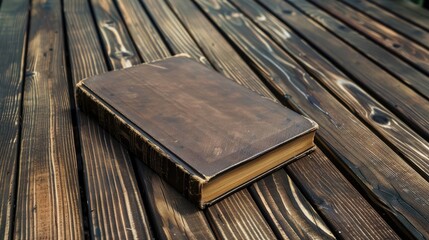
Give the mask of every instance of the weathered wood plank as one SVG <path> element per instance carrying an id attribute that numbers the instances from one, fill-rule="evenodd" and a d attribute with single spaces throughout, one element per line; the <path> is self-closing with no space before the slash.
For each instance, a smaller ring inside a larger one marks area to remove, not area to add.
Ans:
<path id="1" fill-rule="evenodd" d="M 90 237 L 95 238 L 152 238 L 145 210 L 128 152 L 93 120 L 77 110 L 78 124 L 86 190 L 90 228 Z M 78 1 L 64 1 L 64 8 L 69 48 L 69 53 L 73 86 L 80 80 L 107 71 L 106 64 L 88 3 L 83 0 Z"/>
<path id="2" fill-rule="evenodd" d="M 356 9 L 376 20 L 382 23 L 390 28 L 395 30 L 412 40 L 429 49 L 429 32 L 402 19 L 393 14 L 390 13 L 369 2 L 360 0 L 341 0 Z"/>
<path id="3" fill-rule="evenodd" d="M 172 11 L 164 1 L 146 0 L 145 1 L 149 15 L 150 14 L 161 31 L 168 44 L 173 44 L 170 47 L 174 53 L 186 52 L 196 59 L 210 67 L 211 65 L 192 38 Z M 240 219 L 255 224 L 250 224 L 246 226 L 239 226 L 239 221 L 235 222 L 231 222 L 229 228 L 224 228 L 224 234 L 231 236 L 235 234 L 246 234 L 246 232 L 254 231 L 262 233 L 267 236 L 271 236 L 273 234 L 268 225 L 262 216 L 258 209 L 253 208 L 249 206 L 240 206 L 245 210 L 236 212 L 236 219 Z M 234 198 L 245 204 L 255 204 L 248 193 L 247 188 L 227 198 Z M 217 221 L 211 221 L 211 226 L 216 229 L 223 228 Z M 233 202 L 227 201 L 224 204 L 230 209 L 234 209 Z M 186 37 L 182 34 L 186 33 Z"/>
<path id="4" fill-rule="evenodd" d="M 23 99 L 23 115 L 20 159 L 15 221 L 15 238 L 50 238 L 54 239 L 75 238 L 83 238 L 82 214 L 79 190 L 77 162 L 72 126 L 70 97 L 65 69 L 64 40 L 63 36 L 61 2 L 54 0 L 37 0 L 32 2 L 30 31 L 26 65 L 26 74 Z"/>
<path id="5" fill-rule="evenodd" d="M 360 233 L 370 236 L 388 236 L 393 232 L 384 221 L 366 201 L 353 202 L 349 199 L 362 199 L 359 193 L 344 178 L 340 178 L 341 174 L 326 157 L 320 151 L 316 150 L 323 169 L 317 168 L 302 159 L 296 162 L 303 163 L 305 170 L 295 173 L 312 176 L 321 172 L 332 172 L 332 174 L 323 174 L 319 175 L 328 183 L 324 186 L 326 190 L 320 192 L 319 187 L 306 190 L 312 193 L 316 192 L 320 194 L 312 194 L 316 198 L 325 198 L 338 197 L 334 199 L 344 204 L 338 209 L 347 209 L 352 212 L 335 211 L 334 216 L 329 213 L 329 217 L 336 219 L 330 223 L 340 237 L 355 236 Z M 222 65 L 217 70 L 234 80 L 257 92 L 263 93 L 253 81 L 259 80 L 248 67 L 240 65 L 240 58 L 234 57 L 238 55 L 199 10 L 191 3 L 178 0 L 168 0 L 172 8 L 203 51 L 213 66 Z M 280 182 L 277 188 L 268 186 L 263 179 L 256 184 L 259 190 L 254 196 L 277 237 L 283 238 L 288 237 L 304 237 L 311 238 L 318 233 L 327 233 L 318 237 L 329 236 L 329 231 L 321 225 L 312 224 L 313 230 L 308 230 L 309 222 L 318 222 L 310 216 L 305 213 L 312 212 L 312 208 L 303 202 L 298 204 L 295 197 L 287 198 L 290 194 L 289 188 L 283 188 Z M 296 184 L 308 186 L 317 186 L 317 181 L 309 177 Z M 257 199 L 268 199 L 273 199 L 262 203 Z M 296 213 L 291 219 L 289 215 L 292 211 Z M 279 172 L 284 178 L 288 178 L 286 174 Z M 267 197 L 281 195 L 283 198 Z M 289 212 L 281 211 L 287 207 Z M 368 227 L 367 222 L 371 225 L 376 227 Z M 294 230 L 289 226 L 297 226 Z M 245 74 L 246 78 L 239 78 Z M 301 232 L 300 227 L 306 230 Z M 329 200 L 324 204 L 330 204 Z M 266 96 L 271 98 L 271 94 Z M 294 183 L 290 182 L 294 188 Z M 356 203 L 360 206 L 355 207 Z"/>
<path id="6" fill-rule="evenodd" d="M 427 100 L 410 89 L 380 67 L 372 62 L 345 43 L 328 32 L 318 24 L 307 17 L 290 4 L 285 1 L 276 0 L 259 1 L 264 5 L 292 29 L 298 33 L 318 50 L 325 54 L 331 62 L 346 73 L 356 82 L 369 92 L 385 106 L 406 122 L 409 126 L 426 139 L 429 139 L 429 129 L 425 126 L 429 126 L 429 105 Z"/>
<path id="7" fill-rule="evenodd" d="M 119 9 L 137 49 L 145 62 L 149 62 L 161 59 L 167 57 L 171 55 L 167 47 L 164 43 L 160 35 L 153 25 L 152 25 L 148 15 L 144 10 L 139 0 L 130 0 L 126 1 L 122 0 L 116 0 Z"/>
<path id="8" fill-rule="evenodd" d="M 341 2 L 328 0 L 327 1 L 313 0 L 309 0 L 311 1 L 337 18 L 346 23 L 368 37 L 396 54 L 406 61 L 426 74 L 429 75 L 429 50 L 417 44 L 410 41 L 391 29 L 371 19 L 363 14 L 356 11 Z"/>
<path id="9" fill-rule="evenodd" d="M 19 138 L 23 81 L 25 48 L 27 36 L 28 12 L 29 3 L 27 0 L 17 1 L 11 1 L 5 0 L 2 4 L 0 10 L 0 51 L 2 54 L 0 61 L 0 145 L 0 239 L 10 239 L 12 234 L 13 218 L 13 212 L 15 201 L 15 194 L 18 162 Z"/>
<path id="10" fill-rule="evenodd" d="M 146 194 L 146 202 L 149 207 L 148 210 L 154 222 L 153 226 L 156 230 L 159 239 L 215 239 L 214 235 L 209 227 L 209 224 L 204 214 L 204 212 L 199 210 L 196 206 L 186 199 L 170 186 L 151 170 L 144 165 L 142 161 L 139 160 L 135 162 L 136 170 L 139 173 L 138 176 L 144 189 L 151 194 Z"/>
<path id="11" fill-rule="evenodd" d="M 302 66 L 346 104 L 350 110 L 362 119 L 384 138 L 390 146 L 407 158 L 411 165 L 421 173 L 425 178 L 429 180 L 429 144 L 392 113 L 377 101 L 329 62 L 310 47 L 301 39 L 288 27 L 262 7 L 254 2 L 250 2 L 245 0 L 231 0 L 235 5 L 281 46 Z M 304 1 L 298 1 L 297 5 L 305 5 Z M 265 19 L 262 21 L 257 19 Z"/>
<path id="12" fill-rule="evenodd" d="M 211 222 L 217 237 L 223 239 L 275 239 L 276 237 L 267 224 L 260 224 L 265 222 L 258 208 L 252 199 L 248 191 L 243 190 L 236 193 L 216 204 L 208 208 L 208 216 Z"/>
<path id="13" fill-rule="evenodd" d="M 247 19 L 243 18 L 242 14 L 237 13 L 229 3 L 220 0 L 216 1 L 197 0 L 199 4 L 210 17 L 248 58 L 250 62 L 266 79 L 293 108 L 317 120 L 320 126 L 318 133 L 318 138 L 333 155 L 335 160 L 345 168 L 348 172 L 365 190 L 377 204 L 387 210 L 391 217 L 417 237 L 429 236 L 427 229 L 428 210 L 429 183 L 420 175 L 408 165 L 392 150 L 344 107 L 312 78 L 293 60 Z M 367 143 L 371 143 L 371 149 L 367 148 Z"/>
<path id="14" fill-rule="evenodd" d="M 425 75 L 400 59 L 388 51 L 352 29 L 342 22 L 336 19 L 307 1 L 291 1 L 295 6 L 334 34 L 349 44 L 354 46 L 357 51 L 378 63 L 382 66 L 397 78 L 428 99 L 429 99 L 429 78 Z"/>
<path id="15" fill-rule="evenodd" d="M 162 238 L 172 239 L 179 238 L 192 238 L 204 236 L 209 239 L 215 238 L 213 234 L 203 212 L 193 206 L 191 207 L 186 199 L 179 197 L 177 192 L 169 193 L 172 199 L 166 197 L 166 195 L 171 189 L 157 175 L 143 166 L 140 159 L 132 156 L 132 160 L 137 168 L 135 170 L 141 184 L 143 197 L 149 202 L 145 203 L 150 207 L 146 210 L 150 213 L 150 219 L 154 222 L 153 227 L 155 236 Z M 150 37 L 146 35 L 136 35 L 146 31 L 153 31 L 154 28 L 149 21 L 140 21 L 138 25 L 133 27 L 127 26 L 134 39 L 142 38 L 134 43 L 143 45 L 136 45 L 136 49 L 139 49 L 139 53 L 142 58 L 148 60 L 155 60 L 169 56 L 167 48 L 158 34 L 152 34 Z M 137 6 L 138 2 L 134 3 L 131 1 L 123 1 L 117 4 L 125 20 L 128 24 L 132 24 L 131 17 L 134 13 L 143 18 L 146 16 L 142 8 Z M 123 42 L 131 39 L 125 31 L 116 36 L 118 40 L 106 39 L 105 42 L 109 42 L 118 41 Z M 113 66 L 117 69 L 128 67 L 128 62 L 122 61 L 122 64 L 117 64 Z M 141 60 L 138 56 L 137 52 L 133 49 L 130 53 L 137 58 L 136 62 L 140 64 Z M 193 232 L 198 228 L 199 234 Z M 125 27 L 121 21 L 120 26 Z M 110 9 L 114 9 L 112 5 Z M 181 207 L 188 205 L 188 207 Z M 112 2 L 107 3 L 112 4 Z"/>
<path id="16" fill-rule="evenodd" d="M 177 19 L 173 12 L 167 6 L 164 1 L 154 0 L 142 0 L 142 2 L 147 8 L 149 13 L 154 20 L 154 24 L 158 27 L 167 44 L 170 48 L 174 54 L 184 53 L 188 54 L 195 59 L 208 66 L 210 66 L 210 64 L 192 38 L 183 26 Z"/>
<path id="17" fill-rule="evenodd" d="M 333 239 L 335 238 L 331 231 L 317 213 L 308 202 L 287 174 L 282 169 L 266 177 L 250 187 L 250 191 L 259 205 L 264 207 L 260 208 L 264 215 L 269 216 L 268 221 L 273 221 L 269 224 L 276 227 L 272 229 L 279 236 L 284 239 Z"/>
<path id="18" fill-rule="evenodd" d="M 97 26 L 101 36 L 101 40 L 107 53 L 107 60 L 111 69 L 117 69 L 134 65 L 139 63 L 140 61 L 133 44 L 127 33 L 123 22 L 112 0 L 90 0 L 93 9 Z"/>
<path id="19" fill-rule="evenodd" d="M 429 31 L 429 21 L 428 17 L 429 11 L 424 9 L 409 1 L 405 0 L 369 0 L 374 3 L 407 20 Z"/>

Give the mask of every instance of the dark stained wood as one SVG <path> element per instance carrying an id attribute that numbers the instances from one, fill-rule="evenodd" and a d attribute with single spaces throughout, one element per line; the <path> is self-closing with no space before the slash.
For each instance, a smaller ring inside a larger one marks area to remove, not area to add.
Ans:
<path id="1" fill-rule="evenodd" d="M 417 169 L 427 179 L 429 179 L 429 144 L 421 137 L 413 131 L 397 117 L 371 96 L 320 55 L 301 39 L 288 27 L 262 7 L 255 3 L 244 0 L 231 0 L 238 8 L 250 18 L 268 34 L 311 74 L 330 90 L 347 105 L 350 110 L 361 118 L 385 139 L 395 149 L 407 158 L 411 165 Z M 296 5 L 307 5 L 302 1 L 298 0 Z M 257 19 L 265 19 L 262 21 Z"/>
<path id="2" fill-rule="evenodd" d="M 406 122 L 409 126 L 426 139 L 429 139 L 429 129 L 426 127 L 429 123 L 429 106 L 428 101 L 404 85 L 377 65 L 373 63 L 346 44 L 328 32 L 315 22 L 308 18 L 290 4 L 285 1 L 277 0 L 267 0 L 260 3 L 263 4 L 292 29 L 298 33 L 321 52 L 328 56 L 330 61 L 334 63 L 352 78 L 385 106 Z"/>
<path id="3" fill-rule="evenodd" d="M 328 225 L 336 235 L 346 239 L 370 238 L 375 239 L 397 239 L 399 238 L 374 209 L 352 185 L 345 178 L 326 157 L 321 151 L 317 150 L 307 158 L 294 162 L 288 166 L 287 171 L 294 181 L 301 184 L 301 188 L 304 194 L 324 218 Z M 278 192 L 288 192 L 288 189 L 278 188 Z M 312 168 L 312 171 L 307 170 Z M 282 205 L 276 202 L 277 205 Z"/>
<path id="4" fill-rule="evenodd" d="M 277 101 L 273 94 L 268 89 L 258 77 L 235 51 L 225 39 L 209 21 L 197 7 L 197 6 L 190 1 L 172 0 L 167 1 L 185 27 L 187 31 L 191 34 L 193 38 L 215 69 L 227 77 L 244 86 L 274 101 Z"/>
<path id="5" fill-rule="evenodd" d="M 24 86 L 23 105 L 23 112 L 20 159 L 15 220 L 14 238 L 42 238 L 46 239 L 83 238 L 83 224 L 79 188 L 77 163 L 70 107 L 70 97 L 68 89 L 68 82 L 65 70 L 64 43 L 62 20 L 61 2 L 56 0 L 41 1 L 37 0 L 32 2 L 30 31 L 26 62 L 26 74 Z"/>
<path id="6" fill-rule="evenodd" d="M 167 189 L 163 187 L 166 183 L 159 184 L 160 179 L 157 175 L 151 172 L 151 174 L 147 176 L 138 168 L 134 170 L 141 181 L 143 186 L 153 186 L 142 189 L 142 194 L 146 200 L 156 199 L 156 205 L 147 204 L 156 208 L 147 209 L 150 211 L 150 219 L 154 221 L 157 224 L 165 223 L 166 225 L 153 226 L 155 232 L 155 236 L 174 236 L 175 229 L 188 229 L 188 226 L 198 226 L 202 234 L 203 234 L 210 238 L 213 234 L 207 221 L 198 217 L 190 218 L 185 221 L 185 217 L 181 217 L 182 221 L 175 221 L 177 217 L 185 214 L 189 215 L 189 209 L 185 208 L 178 208 L 173 206 L 177 205 L 180 206 L 188 204 L 186 199 L 182 198 L 178 198 L 174 201 L 170 201 L 162 195 Z M 157 59 L 160 57 L 165 57 L 166 53 L 165 51 L 166 47 L 158 37 L 160 35 L 152 35 L 150 39 L 141 40 L 142 42 L 137 41 L 136 43 L 142 43 L 154 45 L 155 46 L 139 45 L 136 46 L 143 59 Z M 141 28 L 150 29 L 154 29 L 150 22 L 141 22 L 142 26 L 136 28 L 136 30 L 141 30 Z M 128 41 L 129 36 L 123 32 L 124 35 L 115 35 L 120 42 Z M 130 1 L 124 1 L 119 9 L 123 11 L 130 8 Z M 123 61 L 113 66 L 117 69 L 120 69 L 128 66 L 127 61 Z M 143 161 L 132 156 L 132 160 L 137 165 L 142 163 L 136 161 Z M 141 14 L 142 8 L 135 7 L 136 14 Z M 194 215 L 202 216 L 202 212 L 195 212 Z M 137 53 L 133 49 L 132 55 L 138 57 Z M 106 39 L 105 42 L 114 41 L 111 39 Z M 130 30 L 130 32 L 135 34 L 137 33 Z M 125 154 L 129 153 L 122 150 Z M 140 59 L 137 60 L 140 64 Z M 157 188 L 162 187 L 162 189 Z"/>
<path id="7" fill-rule="evenodd" d="M 78 123 L 84 172 L 84 179 L 89 210 L 90 234 L 92 238 L 124 238 L 128 237 L 137 238 L 152 238 L 145 210 L 128 152 L 93 120 L 77 110 Z M 73 85 L 82 79 L 105 72 L 107 69 L 95 27 L 87 1 L 80 0 L 78 1 L 64 1 L 64 9 L 69 47 L 70 63 Z"/>
<path id="8" fill-rule="evenodd" d="M 203 211 L 201 211 L 193 204 L 187 200 L 174 189 L 164 181 L 155 173 L 143 164 L 140 160 L 135 162 L 136 170 L 139 173 L 138 176 L 144 189 L 151 194 L 146 194 L 146 202 L 148 206 L 148 210 L 153 220 L 153 226 L 158 234 L 157 238 L 162 239 L 215 239 L 214 235 L 205 216 Z"/>
<path id="9" fill-rule="evenodd" d="M 374 3 L 409 21 L 429 31 L 429 21 L 428 17 L 429 11 L 407 0 L 369 0 Z"/>
<path id="10" fill-rule="evenodd" d="M 384 237 L 394 235 L 391 230 L 366 201 L 353 202 L 349 199 L 362 199 L 359 193 L 343 178 L 337 177 L 342 175 L 320 151 L 316 149 L 323 169 L 307 164 L 303 164 L 304 170 L 294 173 L 309 176 L 317 174 L 327 182 L 325 186 L 326 191 L 320 191 L 317 185 L 318 181 L 310 177 L 296 183 L 307 186 L 316 186 L 314 189 L 308 189 L 309 192 L 319 192 L 319 194 L 312 194 L 317 198 L 330 198 L 335 191 L 335 200 L 342 203 L 341 209 L 348 209 L 347 214 L 339 214 L 343 212 L 329 212 L 329 216 L 336 220 L 331 222 L 331 226 L 337 231 L 337 235 L 346 237 L 352 235 L 363 234 Z M 176 0 L 169 0 L 170 5 L 213 65 L 224 74 L 237 82 L 257 92 L 263 93 L 266 91 L 255 82 L 259 80 L 249 68 L 241 63 L 240 59 L 232 48 L 203 15 L 193 3 Z M 325 236 L 329 236 L 329 230 L 323 228 L 323 223 L 311 225 L 314 229 L 307 228 L 310 222 L 314 222 L 317 217 L 312 215 L 308 216 L 307 212 L 311 212 L 311 208 L 302 198 L 300 203 L 296 202 L 295 196 L 291 196 L 287 188 L 269 188 L 262 179 L 257 185 L 258 191 L 252 191 L 254 196 L 271 227 L 278 237 L 316 237 L 318 232 Z M 277 201 L 258 201 L 258 199 L 265 199 L 269 196 L 283 196 L 275 199 Z M 283 179 L 290 179 L 285 173 L 281 171 L 277 173 Z M 291 226 L 298 226 L 306 228 L 304 232 L 298 227 L 292 229 Z M 303 159 L 297 162 L 304 163 L 313 162 Z M 319 174 L 325 170 L 333 174 Z M 289 217 L 290 212 L 296 213 L 293 218 Z M 284 211 L 284 208 L 278 206 L 287 206 L 289 211 Z M 272 99 L 272 94 L 263 94 Z M 369 221 L 373 227 L 366 227 Z M 324 204 L 330 204 L 329 200 Z M 278 185 L 284 186 L 282 182 Z M 294 182 L 289 182 L 294 186 Z M 355 204 L 360 205 L 355 208 Z"/>
<path id="11" fill-rule="evenodd" d="M 107 60 L 111 68 L 115 69 L 132 66 L 139 63 L 140 61 L 133 44 L 127 33 L 123 22 L 112 0 L 91 0 L 92 8 L 94 12 L 95 18 L 104 48 L 107 53 Z"/>
<path id="12" fill-rule="evenodd" d="M 221 239 L 275 239 L 275 235 L 269 227 L 261 213 L 257 214 L 260 211 L 252 199 L 248 191 L 243 190 L 236 193 L 216 204 L 208 208 L 207 214 L 211 222 L 217 237 Z"/>
<path id="13" fill-rule="evenodd" d="M 13 218 L 18 161 L 20 120 L 23 82 L 25 46 L 27 33 L 28 11 L 29 3 L 27 0 L 17 1 L 4 0 L 0 9 L 0 51 L 2 56 L 0 60 L 0 159 L 0 239 L 10 239 L 12 234 Z"/>
<path id="14" fill-rule="evenodd" d="M 407 37 L 427 48 L 429 48 L 429 32 L 402 19 L 389 12 L 384 10 L 373 4 L 367 1 L 357 0 L 342 0 L 346 3 L 365 14 L 389 27 L 390 28 L 395 30 Z"/>
<path id="15" fill-rule="evenodd" d="M 331 14 L 349 25 L 380 44 L 399 56 L 429 76 L 429 50 L 417 44 L 410 41 L 395 31 L 385 26 L 354 10 L 348 6 L 335 0 L 333 1 L 329 0 L 325 1 L 317 0 L 309 0 L 311 1 Z"/>
<path id="16" fill-rule="evenodd" d="M 428 99 L 429 99 L 429 78 L 425 75 L 400 59 L 388 51 L 357 32 L 343 23 L 307 1 L 291 1 L 296 7 L 330 31 L 338 37 L 354 46 L 357 51 L 378 63 L 386 69 L 397 78 Z"/>
<path id="17" fill-rule="evenodd" d="M 143 3 L 154 20 L 154 24 L 158 27 L 167 44 L 172 50 L 174 54 L 185 53 L 189 55 L 193 58 L 210 67 L 210 64 L 205 57 L 192 38 L 180 22 L 179 22 L 174 14 L 168 6 L 163 0 L 144 0 Z"/>
<path id="18" fill-rule="evenodd" d="M 151 23 L 151 21 L 142 6 L 139 0 L 117 0 L 117 5 L 131 36 L 140 55 L 145 62 L 149 62 L 161 59 L 170 56 L 170 53 L 167 47 L 163 42 L 162 38 L 155 28 Z"/>
<path id="19" fill-rule="evenodd" d="M 237 14 L 227 2 L 221 1 L 210 1 L 198 0 L 199 4 L 210 17 L 248 58 L 250 63 L 263 74 L 266 79 L 291 106 L 318 121 L 320 127 L 318 136 L 321 142 L 336 158 L 335 158 L 365 190 L 377 204 L 386 209 L 390 216 L 417 237 L 429 236 L 429 233 L 426 228 L 429 199 L 421 196 L 429 196 L 429 183 L 406 163 L 337 101 L 287 55 L 248 20 Z M 366 148 L 367 143 L 371 143 L 371 149 Z"/>
<path id="20" fill-rule="evenodd" d="M 283 169 L 266 177 L 249 188 L 258 204 L 265 207 L 260 208 L 264 215 L 269 216 L 267 219 L 270 223 L 274 232 L 283 239 L 333 239 L 335 238 L 331 231 L 304 197 L 301 192 L 293 182 L 288 175 L 284 174 Z M 314 154 L 311 154 L 308 158 Z"/>

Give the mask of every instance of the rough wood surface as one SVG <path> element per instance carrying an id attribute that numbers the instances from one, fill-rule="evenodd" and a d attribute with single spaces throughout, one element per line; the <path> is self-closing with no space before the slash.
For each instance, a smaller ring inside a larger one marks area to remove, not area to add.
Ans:
<path id="1" fill-rule="evenodd" d="M 139 173 L 138 176 L 144 189 L 151 194 L 146 194 L 146 201 L 150 215 L 153 220 L 153 226 L 156 230 L 157 238 L 162 239 L 215 239 L 214 235 L 205 216 L 203 211 L 201 211 L 193 204 L 187 200 L 174 189 L 164 181 L 154 172 L 144 165 L 142 161 L 140 160 L 135 162 L 136 170 Z"/>
<path id="2" fill-rule="evenodd" d="M 182 22 L 211 62 L 218 70 L 237 82 L 257 92 L 262 93 L 266 96 L 272 98 L 271 94 L 267 95 L 256 81 L 260 81 L 248 67 L 242 64 L 240 58 L 226 41 L 196 7 L 193 3 L 177 0 L 168 0 L 170 4 Z M 320 198 L 331 197 L 331 193 L 338 191 L 336 200 L 343 203 L 342 209 L 348 209 L 353 213 L 339 214 L 334 217 L 336 221 L 332 223 L 332 227 L 337 230 L 337 234 L 344 237 L 361 233 L 370 235 L 385 236 L 393 235 L 392 231 L 374 210 L 361 210 L 363 209 L 372 209 L 366 201 L 354 202 L 349 201 L 348 194 L 352 198 L 362 198 L 356 190 L 343 178 L 338 178 L 342 175 L 321 152 L 317 150 L 326 170 L 334 174 L 323 174 L 319 176 L 326 179 L 326 192 L 319 191 L 317 187 L 306 191 L 313 192 L 318 191 L 322 193 L 316 196 Z M 302 232 L 300 227 L 290 228 L 298 224 L 307 228 L 309 222 L 313 222 L 318 217 L 306 215 L 311 209 L 304 199 L 299 203 L 295 201 L 295 197 L 289 195 L 285 188 L 269 188 L 263 181 L 256 183 L 259 191 L 254 192 L 254 199 L 263 199 L 267 196 L 283 196 L 273 201 L 257 202 L 276 235 L 281 238 L 301 236 L 318 238 L 329 235 L 329 230 L 322 228 L 324 223 L 310 225 L 315 229 L 306 229 L 306 234 Z M 319 168 L 309 164 L 304 170 L 296 173 L 311 176 L 319 173 Z M 312 178 L 307 178 L 297 184 L 309 186 L 310 185 L 317 186 L 317 181 L 312 182 Z M 367 228 L 366 224 L 371 221 L 375 224 L 379 224 L 378 228 Z M 288 179 L 288 175 L 281 171 L 282 179 Z M 276 205 L 288 207 L 288 212 Z M 296 213 L 293 218 L 288 217 L 290 212 Z M 310 162 L 302 159 L 298 162 Z M 342 221 L 343 217 L 350 218 Z M 336 212 L 329 212 L 330 215 Z M 294 182 L 289 183 L 294 186 Z M 377 229 L 381 229 L 380 234 Z M 382 232 L 387 231 L 386 235 Z M 329 200 L 326 204 L 330 204 Z"/>
<path id="3" fill-rule="evenodd" d="M 335 156 L 337 160 L 380 206 L 385 208 L 393 219 L 399 222 L 416 236 L 429 236 L 429 233 L 426 228 L 429 199 L 421 196 L 429 196 L 429 183 L 406 163 L 337 101 L 287 55 L 249 21 L 233 11 L 228 3 L 223 1 L 209 1 L 199 0 L 198 2 L 204 10 L 223 31 L 249 59 L 255 69 L 259 69 L 268 82 L 277 90 L 279 95 L 285 97 L 289 104 L 299 111 L 307 114 L 313 119 L 317 119 L 320 126 L 318 137 L 323 145 Z M 365 142 L 371 142 L 371 149 L 366 148 Z"/>
<path id="4" fill-rule="evenodd" d="M 354 46 L 357 51 L 378 63 L 396 77 L 409 86 L 415 91 L 418 92 L 427 99 L 429 99 L 429 78 L 425 75 L 380 46 L 354 30 L 347 25 L 328 14 L 314 5 L 306 1 L 291 1 L 296 7 L 330 31 L 338 37 Z"/>
<path id="5" fill-rule="evenodd" d="M 385 9 L 386 9 L 395 14 L 429 31 L 429 19 L 428 17 L 429 11 L 407 0 L 369 0 L 374 3 Z"/>
<path id="6" fill-rule="evenodd" d="M 407 158 L 411 165 L 417 169 L 427 179 L 429 179 L 429 144 L 380 103 L 373 98 L 344 74 L 320 55 L 301 39 L 288 27 L 276 18 L 261 6 L 255 3 L 244 0 L 231 0 L 236 6 L 259 26 L 292 56 L 298 62 L 310 73 L 345 103 L 352 112 L 362 119 L 376 131 L 395 149 Z M 298 4 L 306 5 L 301 0 Z M 264 21 L 257 21 L 263 17 Z"/>
<path id="7" fill-rule="evenodd" d="M 221 239 L 275 239 L 275 235 L 269 227 L 247 190 L 243 190 L 236 193 L 216 204 L 208 208 L 207 213 L 215 232 L 216 236 Z"/>
<path id="8" fill-rule="evenodd" d="M 89 219 L 89 230 L 91 238 L 152 238 L 145 210 L 128 152 L 93 120 L 81 112 L 77 111 L 79 134 L 83 165 L 83 170 L 87 199 Z M 106 64 L 88 3 L 81 1 L 65 1 L 64 9 L 69 47 L 70 63 L 73 86 L 82 79 L 102 73 L 107 71 Z"/>
<path id="9" fill-rule="evenodd" d="M 142 0 L 143 3 L 154 20 L 154 24 L 157 26 L 166 42 L 167 46 L 171 49 L 174 54 L 186 53 L 195 59 L 208 66 L 211 66 L 203 54 L 190 35 L 183 26 L 166 3 L 162 0 Z"/>
<path id="10" fill-rule="evenodd" d="M 311 1 L 331 14 L 362 33 L 373 40 L 391 51 L 401 57 L 406 61 L 428 75 L 429 75 L 429 50 L 407 39 L 393 30 L 375 21 L 361 13 L 358 12 L 341 2 L 328 0 L 324 1 L 318 0 L 309 0 Z"/>
<path id="11" fill-rule="evenodd" d="M 423 136 L 425 139 L 429 138 L 429 129 L 426 127 L 429 123 L 429 105 L 427 100 L 390 75 L 377 65 L 363 56 L 346 44 L 328 32 L 315 22 L 310 19 L 290 4 L 285 1 L 277 0 L 267 0 L 260 3 L 263 4 L 292 29 L 298 33 L 318 50 L 325 54 L 331 62 L 336 64 L 336 67 L 340 68 L 356 82 L 369 92 L 386 107 L 400 117 L 419 134 Z"/>
<path id="12" fill-rule="evenodd" d="M 354 8 L 376 20 L 390 28 L 397 31 L 412 40 L 429 49 L 429 32 L 400 18 L 393 14 L 388 12 L 377 6 L 367 1 L 357 0 L 342 0 L 346 3 Z"/>
<path id="13" fill-rule="evenodd" d="M 94 14 L 95 20 L 98 27 L 102 42 L 107 53 L 107 60 L 111 68 L 115 69 L 132 66 L 139 63 L 140 61 L 139 57 L 129 36 L 122 20 L 112 0 L 90 0 Z"/>
<path id="14" fill-rule="evenodd" d="M 336 239 L 331 231 L 309 203 L 304 197 L 301 192 L 289 177 L 283 170 L 279 171 L 269 175 L 251 186 L 250 190 L 259 206 L 265 206 L 260 208 L 265 216 L 269 216 L 267 219 L 276 235 L 284 239 Z M 314 154 L 311 154 L 308 158 Z"/>
<path id="15" fill-rule="evenodd" d="M 0 51 L 2 56 L 0 60 L 0 150 L 0 239 L 11 239 L 12 229 L 17 173 L 19 144 L 20 140 L 19 136 L 20 126 L 22 94 L 24 66 L 24 56 L 26 51 L 25 47 L 27 34 L 28 12 L 29 3 L 27 0 L 17 1 L 12 1 L 4 0 L 0 9 Z"/>
<path id="16" fill-rule="evenodd" d="M 83 224 L 79 189 L 77 164 L 70 107 L 70 97 L 68 89 L 68 81 L 65 70 L 64 45 L 61 4 L 59 0 L 37 0 L 32 2 L 30 31 L 26 62 L 26 73 L 23 100 L 23 115 L 19 172 L 15 220 L 15 238 L 42 238 L 46 239 L 83 238 Z"/>

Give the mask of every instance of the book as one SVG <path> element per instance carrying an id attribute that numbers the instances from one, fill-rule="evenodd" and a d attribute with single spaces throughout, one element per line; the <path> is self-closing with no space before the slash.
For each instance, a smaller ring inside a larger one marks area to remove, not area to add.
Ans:
<path id="1" fill-rule="evenodd" d="M 164 60 L 106 73 L 83 80 L 78 83 L 76 91 L 77 101 L 80 110 L 94 117 L 106 129 L 149 167 L 187 198 L 201 208 L 205 207 L 288 163 L 314 149 L 314 137 L 317 124 L 313 121 L 224 77 L 219 73 L 187 57 L 175 56 Z"/>

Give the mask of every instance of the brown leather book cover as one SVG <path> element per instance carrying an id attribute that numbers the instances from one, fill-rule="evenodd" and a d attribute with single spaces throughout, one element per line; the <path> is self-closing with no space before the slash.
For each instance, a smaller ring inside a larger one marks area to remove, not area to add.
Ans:
<path id="1" fill-rule="evenodd" d="M 152 169 L 186 197 L 202 208 L 209 204 L 278 168 L 293 159 L 311 150 L 314 146 L 313 140 L 316 123 L 294 112 L 239 85 L 216 72 L 186 57 L 178 56 L 168 59 L 95 76 L 80 82 L 76 92 L 80 109 L 96 118 L 98 122 L 125 145 Z M 308 136 L 305 144 L 296 147 L 304 136 Z M 234 186 L 228 184 L 240 178 Z M 289 155 L 284 155 L 283 151 L 290 151 Z M 270 160 L 283 157 L 287 159 Z"/>

